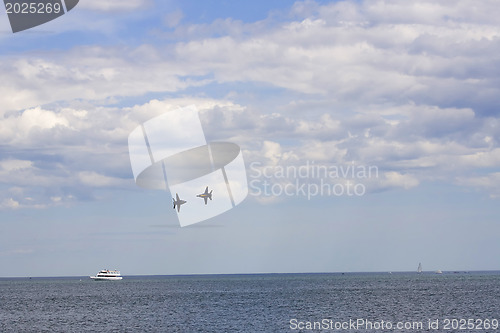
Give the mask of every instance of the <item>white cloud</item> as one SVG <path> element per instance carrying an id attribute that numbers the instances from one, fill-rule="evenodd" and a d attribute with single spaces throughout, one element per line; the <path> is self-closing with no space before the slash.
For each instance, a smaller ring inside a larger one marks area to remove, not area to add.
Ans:
<path id="1" fill-rule="evenodd" d="M 324 5 L 309 1 L 295 3 L 286 22 L 275 21 L 272 17 L 254 24 L 228 19 L 197 25 L 183 23 L 181 11 L 170 12 L 168 32 L 163 37 L 175 39 L 165 43 L 130 46 L 84 46 L 62 51 L 1 57 L 0 68 L 4 79 L 1 84 L 0 139 L 13 151 L 11 161 L 26 161 L 22 149 L 50 149 L 56 153 L 41 152 L 26 167 L 10 170 L 2 182 L 27 186 L 26 178 L 38 186 L 47 186 L 52 192 L 48 197 L 61 198 L 76 194 L 62 191 L 63 184 L 88 189 L 125 186 L 121 181 L 130 175 L 125 138 L 135 126 L 170 109 L 195 103 L 199 108 L 210 139 L 227 139 L 240 143 L 249 159 L 272 165 L 310 160 L 326 163 L 351 163 L 376 164 L 387 171 L 380 186 L 411 188 L 428 179 L 452 181 L 473 169 L 498 167 L 498 94 L 498 61 L 500 29 L 496 18 L 500 8 L 493 1 L 460 1 L 455 4 L 421 0 L 414 2 L 386 1 L 356 2 L 336 2 Z M 143 9 L 144 1 L 99 3 L 89 0 L 79 6 L 100 11 Z M 182 97 L 162 100 L 152 99 L 139 105 L 106 106 L 107 103 L 149 93 L 186 95 Z M 226 98 L 211 98 L 211 90 L 219 84 L 228 84 L 230 90 Z M 246 84 L 272 88 L 270 92 L 246 93 Z M 206 87 L 203 97 L 193 97 L 185 88 Z M 274 100 L 271 95 L 277 87 L 281 95 Z M 274 104 L 260 108 L 272 99 Z"/>
<path id="2" fill-rule="evenodd" d="M 0 125 L 3 141 L 9 146 L 7 158 L 0 160 L 0 183 L 10 187 L 2 207 L 14 207 L 16 202 L 19 208 L 40 208 L 55 205 L 62 205 L 81 200 L 91 200 L 96 198 L 97 191 L 106 190 L 131 190 L 135 189 L 128 153 L 127 137 L 134 128 L 157 115 L 188 105 L 196 104 L 202 115 L 213 110 L 221 110 L 227 114 L 227 121 L 222 122 L 222 126 L 229 126 L 235 114 L 241 114 L 242 107 L 229 101 L 206 98 L 187 98 L 152 100 L 141 105 L 119 108 L 115 107 L 97 106 L 87 103 L 87 107 L 66 105 L 62 107 L 57 105 L 31 108 L 22 112 L 11 113 L 0 119 Z M 21 157 L 30 156 L 29 160 Z"/>
<path id="3" fill-rule="evenodd" d="M 177 9 L 165 15 L 164 20 L 165 25 L 170 28 L 172 28 L 178 26 L 181 21 L 184 17 L 184 14 L 181 9 Z"/>
<path id="4" fill-rule="evenodd" d="M 500 197 L 500 172 L 493 172 L 495 173 L 490 173 L 482 176 L 478 176 L 458 177 L 455 181 L 456 184 L 461 186 L 470 187 L 474 188 L 474 189 L 482 191 L 486 191 L 492 198 L 496 198 Z"/>
<path id="5" fill-rule="evenodd" d="M 320 6 L 311 2 L 298 3 L 293 11 L 311 12 L 310 17 L 278 24 L 269 20 L 248 24 L 232 20 L 216 21 L 211 25 L 179 25 L 178 30 L 203 31 L 186 42 L 178 42 L 166 48 L 149 45 L 130 47 L 81 47 L 62 54 L 48 54 L 43 57 L 27 57 L 16 60 L 14 65 L 2 68 L 10 85 L 0 88 L 13 93 L 1 103 L 8 109 L 16 110 L 63 99 L 103 99 L 113 96 L 128 96 L 160 91 L 178 91 L 191 86 L 205 85 L 213 81 L 195 76 L 213 76 L 219 82 L 248 81 L 263 82 L 302 93 L 321 93 L 337 100 L 355 104 L 353 100 L 370 104 L 390 101 L 398 103 L 413 100 L 420 104 L 449 105 L 453 99 L 476 106 L 491 103 L 498 90 L 492 83 L 499 75 L 490 69 L 495 65 L 500 46 L 496 41 L 500 31 L 496 22 L 479 20 L 498 11 L 490 2 L 474 3 L 465 0 L 457 6 L 425 1 L 406 3 L 377 1 L 357 4 L 341 2 Z M 472 16 L 465 9 L 468 4 L 477 9 Z M 126 6 L 142 6 L 141 2 L 128 2 Z M 221 37 L 212 37 L 211 33 L 217 33 Z"/>
<path id="6" fill-rule="evenodd" d="M 50 129 L 60 125 L 60 126 L 69 127 L 68 121 L 64 118 L 57 115 L 54 112 L 42 110 L 39 106 L 35 108 L 26 110 L 22 114 L 19 121 L 17 130 L 24 132 L 28 132 L 34 128 L 46 129 Z"/>
<path id="7" fill-rule="evenodd" d="M 449 6 L 430 2 L 410 3 L 391 3 L 389 11 L 401 13 L 379 21 L 378 7 L 381 12 L 387 9 L 383 2 L 356 4 L 343 3 L 324 6 L 310 5 L 317 10 L 317 18 L 309 18 L 283 24 L 255 34 L 250 38 L 243 38 L 228 31 L 226 36 L 215 38 L 205 38 L 178 45 L 176 50 L 179 57 L 194 65 L 196 69 L 205 73 L 213 72 L 218 81 L 247 80 L 264 82 L 301 92 L 331 94 L 337 99 L 362 101 L 368 103 L 390 100 L 394 102 L 411 99 L 420 102 L 426 99 L 433 104 L 448 104 L 451 97 L 465 102 L 465 95 L 472 104 L 480 103 L 480 90 L 497 76 L 488 70 L 494 65 L 499 47 L 495 41 L 500 34 L 497 25 L 471 20 L 465 11 L 457 11 Z M 424 14 L 435 7 L 439 8 L 439 20 Z M 478 42 L 489 50 L 484 53 L 470 52 L 478 47 Z M 353 16 L 344 10 L 346 6 L 357 8 L 358 15 Z M 441 19 L 447 11 L 458 22 Z M 350 24 L 343 23 L 342 16 L 347 14 Z M 431 44 L 421 44 L 424 39 L 436 41 Z M 448 45 L 442 49 L 435 49 L 440 45 Z M 409 14 L 411 18 L 401 19 Z M 306 2 L 303 7 L 311 4 Z M 488 101 L 493 101 L 490 95 Z"/>
<path id="8" fill-rule="evenodd" d="M 20 203 L 15 200 L 11 198 L 7 198 L 9 199 L 5 199 L 0 205 L 0 209 L 16 209 L 20 208 Z"/>
<path id="9" fill-rule="evenodd" d="M 0 163 L 0 173 L 9 173 L 13 171 L 27 169 L 32 167 L 34 162 L 27 160 L 7 159 L 9 160 L 1 160 Z"/>
<path id="10" fill-rule="evenodd" d="M 460 160 L 455 162 L 461 165 L 465 165 L 471 168 L 492 168 L 490 167 L 499 168 L 500 166 L 500 148 L 496 148 L 491 150 L 481 151 L 469 154 L 466 154 L 459 157 Z"/>
<path id="11" fill-rule="evenodd" d="M 419 183 L 418 179 L 414 176 L 410 174 L 403 174 L 396 172 L 386 172 L 382 181 L 382 186 L 393 187 L 401 187 L 405 189 L 409 189 L 418 185 Z"/>
<path id="12" fill-rule="evenodd" d="M 124 48 L 81 47 L 65 53 L 46 53 L 46 58 L 33 56 L 21 57 L 10 64 L 4 62 L 0 65 L 0 69 L 4 74 L 4 84 L 0 83 L 0 88 L 5 92 L 0 98 L 3 113 L 10 110 L 17 110 L 62 100 L 99 100 L 104 101 L 110 97 L 121 96 L 135 96 L 144 94 L 148 92 L 169 91 L 178 91 L 190 86 L 195 86 L 205 84 L 207 80 L 195 81 L 188 79 L 180 79 L 178 75 L 187 75 L 188 72 L 171 62 L 157 59 L 159 49 L 144 45 L 134 49 Z"/>
<path id="13" fill-rule="evenodd" d="M 144 9 L 149 7 L 153 4 L 151 0 L 125 0 L 127 1 L 113 0 L 102 1 L 98 0 L 84 0 L 79 2 L 78 8 L 84 9 L 88 9 L 98 11 L 108 12 L 127 11 L 134 11 Z"/>
<path id="14" fill-rule="evenodd" d="M 75 130 L 70 125 L 70 118 L 66 115 L 43 109 L 40 107 L 35 107 L 22 112 L 9 115 L 0 120 L 0 137 L 4 143 L 15 144 L 36 144 L 38 140 L 45 135 L 53 135 L 57 132 L 66 132 Z"/>
<path id="15" fill-rule="evenodd" d="M 125 182 L 124 180 L 99 174 L 93 171 L 83 171 L 78 174 L 78 178 L 82 185 L 86 186 L 95 187 L 113 187 L 121 185 Z"/>

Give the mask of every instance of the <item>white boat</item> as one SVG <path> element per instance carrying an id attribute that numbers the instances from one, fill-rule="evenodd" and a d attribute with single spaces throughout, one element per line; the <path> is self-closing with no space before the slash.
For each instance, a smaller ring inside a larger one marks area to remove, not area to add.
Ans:
<path id="1" fill-rule="evenodd" d="M 440 270 L 435 271 L 436 274 L 442 274 L 444 273 Z"/>
<path id="2" fill-rule="evenodd" d="M 121 280 L 122 278 L 120 271 L 116 270 L 111 270 L 103 269 L 96 274 L 96 276 L 90 276 L 90 278 L 97 281 L 102 280 L 113 281 L 117 280 Z"/>
<path id="3" fill-rule="evenodd" d="M 421 263 L 419 263 L 417 271 L 418 273 L 422 273 L 422 267 Z"/>

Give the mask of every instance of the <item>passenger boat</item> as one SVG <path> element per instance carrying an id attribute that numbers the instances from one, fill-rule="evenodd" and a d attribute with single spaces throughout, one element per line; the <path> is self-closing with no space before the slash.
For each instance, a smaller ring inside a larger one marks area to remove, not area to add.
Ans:
<path id="1" fill-rule="evenodd" d="M 121 280 L 122 278 L 120 271 L 116 270 L 111 270 L 103 269 L 96 274 L 96 276 L 90 276 L 90 278 L 97 281 L 102 280 L 106 280 L 110 281 Z"/>

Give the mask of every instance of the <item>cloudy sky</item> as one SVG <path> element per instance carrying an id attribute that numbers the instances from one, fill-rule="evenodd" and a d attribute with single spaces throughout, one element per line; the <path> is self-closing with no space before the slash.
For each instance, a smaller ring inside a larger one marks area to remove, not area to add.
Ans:
<path id="1" fill-rule="evenodd" d="M 396 271 L 414 271 L 420 261 L 425 270 L 499 270 L 500 136 L 500 8 L 496 1 L 377 1 L 226 1 L 82 0 L 75 9 L 58 19 L 26 31 L 13 34 L 4 10 L 0 15 L 0 276 L 90 275 L 102 268 L 119 268 L 123 274 Z M 193 104 L 198 108 L 207 140 L 234 142 L 241 147 L 250 188 L 246 200 L 228 212 L 198 224 L 182 229 L 172 208 L 170 192 L 143 189 L 135 185 L 128 153 L 127 138 L 133 129 L 153 117 Z M 329 171 L 312 175 L 311 170 Z"/>

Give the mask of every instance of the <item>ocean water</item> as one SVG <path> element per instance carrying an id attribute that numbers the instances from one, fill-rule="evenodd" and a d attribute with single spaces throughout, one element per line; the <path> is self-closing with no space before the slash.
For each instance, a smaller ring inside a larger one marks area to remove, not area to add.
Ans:
<path id="1" fill-rule="evenodd" d="M 190 276 L 125 276 L 122 281 L 93 281 L 86 277 L 50 278 L 22 278 L 0 279 L 0 332 L 234 332 L 474 332 L 500 332 L 500 327 L 494 325 L 500 320 L 500 272 L 445 273 L 444 274 L 386 273 L 222 275 Z"/>

